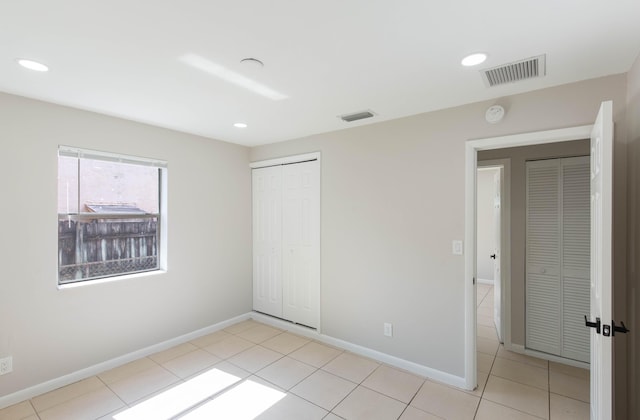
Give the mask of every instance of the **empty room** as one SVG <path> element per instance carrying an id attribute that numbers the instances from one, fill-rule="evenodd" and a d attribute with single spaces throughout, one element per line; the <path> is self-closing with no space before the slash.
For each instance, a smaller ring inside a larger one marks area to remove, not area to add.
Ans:
<path id="1" fill-rule="evenodd" d="M 35 0 L 0 3 L 0 99 L 2 266 L 0 281 L 0 419 L 186 419 L 640 419 L 640 114 L 640 1 L 521 2 L 341 1 L 121 1 Z"/>

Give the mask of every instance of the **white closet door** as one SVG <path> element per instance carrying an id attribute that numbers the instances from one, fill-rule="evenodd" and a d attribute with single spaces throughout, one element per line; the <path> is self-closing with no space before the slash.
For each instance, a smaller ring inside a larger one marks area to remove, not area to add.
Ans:
<path id="1" fill-rule="evenodd" d="M 320 284 L 320 214 L 319 161 L 310 161 L 283 166 L 283 318 L 308 326 L 318 328 L 318 323 Z"/>
<path id="2" fill-rule="evenodd" d="M 589 331 L 584 326 L 584 315 L 590 311 L 590 179 L 589 157 L 572 158 L 527 162 L 527 173 L 526 310 L 526 347 L 575 360 L 589 362 Z"/>
<path id="3" fill-rule="evenodd" d="M 544 160 L 546 161 L 527 162 L 527 182 L 526 271 L 526 346 L 532 349 L 558 355 L 561 353 L 561 304 L 560 259 L 561 255 L 560 216 L 561 203 L 560 164 L 559 160 Z"/>
<path id="4" fill-rule="evenodd" d="M 254 310 L 282 318 L 282 166 L 252 169 L 253 231 L 253 306 Z"/>
<path id="5" fill-rule="evenodd" d="M 562 357 L 589 362 L 590 356 L 590 330 L 584 326 L 584 315 L 590 313 L 590 172 L 589 157 L 579 157 L 562 160 L 562 182 L 563 186 L 562 223 L 562 256 L 563 316 Z"/>

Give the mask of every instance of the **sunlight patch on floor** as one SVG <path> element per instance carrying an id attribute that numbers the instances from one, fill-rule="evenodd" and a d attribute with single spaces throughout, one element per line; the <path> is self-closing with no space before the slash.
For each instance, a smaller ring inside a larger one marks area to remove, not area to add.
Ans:
<path id="1" fill-rule="evenodd" d="M 185 382 L 175 386 L 145 401 L 138 404 L 112 417 L 116 420 L 163 419 L 169 419 L 195 406 L 210 397 L 239 381 L 238 377 L 214 368 Z"/>
<path id="2" fill-rule="evenodd" d="M 209 402 L 180 418 L 184 420 L 207 420 L 217 418 L 232 418 L 238 420 L 250 420 L 255 418 L 286 396 L 286 394 L 277 390 L 250 380 L 248 380 L 215 398 Z"/>

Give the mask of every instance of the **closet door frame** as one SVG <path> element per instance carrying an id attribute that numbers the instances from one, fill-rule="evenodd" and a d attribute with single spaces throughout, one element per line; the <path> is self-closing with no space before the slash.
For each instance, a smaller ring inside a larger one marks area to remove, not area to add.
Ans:
<path id="1" fill-rule="evenodd" d="M 251 169 L 255 169 L 283 165 L 299 163 L 310 161 L 318 161 L 318 178 L 319 198 L 318 207 L 319 215 L 318 228 L 321 233 L 321 197 L 321 177 L 322 169 L 320 152 L 305 153 L 307 154 L 294 155 L 259 161 L 251 162 L 249 165 Z M 317 322 L 316 331 L 320 333 L 321 331 L 321 274 L 321 234 L 319 234 L 317 247 L 318 271 L 318 280 L 316 302 L 315 306 L 317 309 Z"/>

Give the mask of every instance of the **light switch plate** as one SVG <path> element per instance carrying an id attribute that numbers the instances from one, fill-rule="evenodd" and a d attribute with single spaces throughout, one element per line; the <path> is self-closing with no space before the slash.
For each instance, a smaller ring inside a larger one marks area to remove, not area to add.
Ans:
<path id="1" fill-rule="evenodd" d="M 463 255 L 463 241 L 459 240 L 453 240 L 452 245 L 452 253 L 455 255 Z"/>

